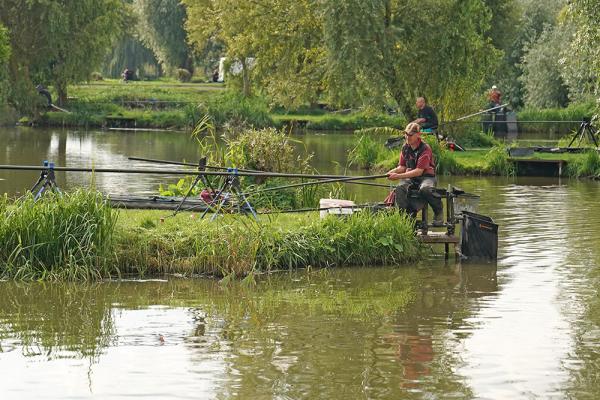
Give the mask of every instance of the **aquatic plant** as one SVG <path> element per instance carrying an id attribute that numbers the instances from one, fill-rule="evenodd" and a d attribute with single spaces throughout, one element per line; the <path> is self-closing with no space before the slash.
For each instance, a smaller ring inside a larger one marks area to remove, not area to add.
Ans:
<path id="1" fill-rule="evenodd" d="M 77 280 L 93 279 L 118 274 L 109 261 L 112 255 L 113 233 L 118 213 L 109 207 L 107 201 L 99 193 L 87 191 L 78 191 L 62 196 L 50 193 L 36 202 L 30 194 L 11 205 L 5 195 L 0 201 L 0 276 L 18 279 L 54 279 Z"/>
<path id="2" fill-rule="evenodd" d="M 496 175 L 507 176 L 511 176 L 515 175 L 515 168 L 513 163 L 509 159 L 509 155 L 504 145 L 497 145 L 490 150 L 484 157 L 485 163 L 485 172 Z"/>
<path id="3" fill-rule="evenodd" d="M 576 159 L 568 163 L 567 168 L 567 172 L 569 176 L 576 177 L 600 178 L 600 156 L 595 148 L 590 150 L 586 152 L 583 156 Z"/>
<path id="4" fill-rule="evenodd" d="M 349 151 L 348 158 L 350 165 L 355 165 L 362 168 L 369 169 L 375 164 L 380 157 L 381 153 L 385 150 L 382 144 L 377 142 L 368 135 L 362 134 L 356 138 L 354 147 Z"/>

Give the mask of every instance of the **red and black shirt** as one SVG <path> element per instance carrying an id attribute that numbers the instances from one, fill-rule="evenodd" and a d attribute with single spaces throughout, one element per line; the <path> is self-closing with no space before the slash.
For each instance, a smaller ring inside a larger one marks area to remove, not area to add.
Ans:
<path id="1" fill-rule="evenodd" d="M 423 170 L 423 177 L 435 177 L 435 163 L 432 151 L 429 145 L 420 140 L 419 146 L 414 150 L 409 144 L 405 144 L 402 148 L 400 156 L 399 166 L 403 166 L 407 168 L 408 171 L 418 168 Z"/>

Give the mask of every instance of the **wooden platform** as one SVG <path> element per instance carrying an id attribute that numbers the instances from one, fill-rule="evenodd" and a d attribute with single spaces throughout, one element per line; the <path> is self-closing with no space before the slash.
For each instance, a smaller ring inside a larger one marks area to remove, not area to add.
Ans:
<path id="1" fill-rule="evenodd" d="M 428 244 L 445 244 L 445 258 L 448 259 L 449 255 L 449 248 L 450 244 L 454 245 L 454 251 L 455 257 L 459 257 L 459 251 L 458 247 L 460 242 L 460 238 L 455 235 L 449 235 L 445 232 L 429 231 L 425 236 L 419 231 L 417 234 L 417 238 L 422 242 Z"/>
<path id="2" fill-rule="evenodd" d="M 517 175 L 522 176 L 553 176 L 558 177 L 562 176 L 563 168 L 568 163 L 564 160 L 556 159 L 555 160 L 537 159 L 531 159 L 509 158 L 510 162 L 514 163 L 517 170 Z"/>

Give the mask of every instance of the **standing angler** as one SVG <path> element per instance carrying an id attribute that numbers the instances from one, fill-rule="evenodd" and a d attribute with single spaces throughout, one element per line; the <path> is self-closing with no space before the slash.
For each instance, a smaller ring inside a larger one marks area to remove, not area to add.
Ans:
<path id="1" fill-rule="evenodd" d="M 413 187 L 418 188 L 420 196 L 431 206 L 434 212 L 434 218 L 433 225 L 443 225 L 443 207 L 441 198 L 434 191 L 437 181 L 435 174 L 435 163 L 432 151 L 429 145 L 422 141 L 421 136 L 421 129 L 418 123 L 410 122 L 405 129 L 405 143 L 401 150 L 398 167 L 391 170 L 387 173 L 389 180 L 401 180 L 395 190 L 395 201 L 397 206 L 406 210 L 411 214 L 415 214 L 418 210 L 411 210 L 408 199 L 408 194 L 409 188 Z"/>

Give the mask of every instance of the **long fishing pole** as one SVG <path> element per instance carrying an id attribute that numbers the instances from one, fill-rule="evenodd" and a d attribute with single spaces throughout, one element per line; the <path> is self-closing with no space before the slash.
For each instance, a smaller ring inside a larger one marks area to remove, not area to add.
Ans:
<path id="1" fill-rule="evenodd" d="M 165 160 L 145 158 L 139 157 L 128 157 L 129 160 L 143 161 L 148 162 L 161 164 L 165 164 L 178 165 L 185 166 L 198 167 L 198 164 Z M 225 167 L 210 166 L 206 165 L 205 168 L 210 169 L 218 170 L 222 170 L 226 171 L 229 168 Z M 247 172 L 264 173 L 265 171 L 254 170 L 250 169 L 238 169 L 238 171 L 243 172 Z"/>
<path id="2" fill-rule="evenodd" d="M 133 160 L 164 164 L 180 165 L 185 166 L 198 167 L 198 164 L 165 160 L 153 159 L 137 157 L 128 157 L 128 159 Z M 365 182 L 345 181 L 347 182 L 342 181 L 342 182 L 350 184 L 370 186 L 379 187 L 384 187 L 388 188 L 389 185 L 374 183 Z M 245 171 L 261 173 L 267 173 L 264 171 L 244 169 L 238 169 L 238 171 Z M 206 168 L 209 168 L 226 170 L 226 167 L 220 167 L 206 166 Z"/>
<path id="3" fill-rule="evenodd" d="M 505 103 L 505 104 L 497 106 L 475 113 L 458 118 L 456 120 L 452 121 L 448 121 L 447 123 L 450 123 L 464 120 L 465 119 L 475 116 L 494 110 L 505 107 L 509 105 L 509 103 Z"/>
<path id="4" fill-rule="evenodd" d="M 324 174 L 301 174 L 287 173 L 265 172 L 240 172 L 239 170 L 231 169 L 227 171 L 202 171 L 202 174 L 210 176 L 229 176 L 233 175 L 242 176 L 254 176 L 271 177 L 294 178 L 321 179 L 342 179 L 349 178 L 353 180 L 372 179 L 385 176 L 386 175 L 364 176 L 330 175 Z M 175 170 L 153 169 L 134 169 L 112 168 L 94 168 L 72 167 L 56 167 L 52 168 L 56 171 L 73 172 L 106 173 L 143 174 L 170 175 L 197 175 L 199 171 L 189 170 Z M 0 165 L 0 170 L 42 171 L 49 168 L 46 166 L 10 165 Z"/>
<path id="5" fill-rule="evenodd" d="M 292 184 L 285 185 L 274 187 L 270 187 L 258 189 L 258 190 L 246 193 L 243 195 L 249 196 L 269 191 L 281 190 L 290 188 L 307 186 L 324 184 L 331 183 L 335 183 L 340 182 L 340 183 L 358 180 L 373 179 L 387 177 L 387 174 L 382 174 L 380 175 L 367 176 L 353 177 L 349 177 L 330 179 Z"/>

